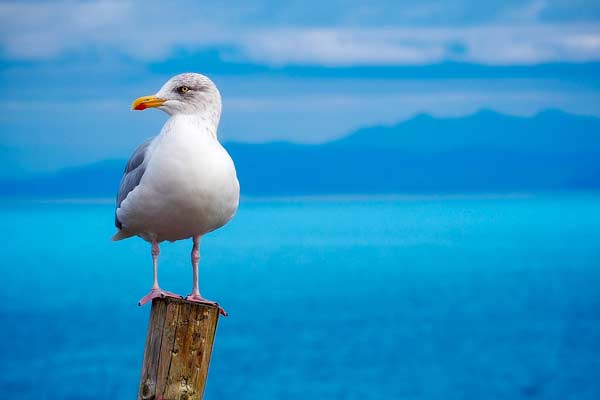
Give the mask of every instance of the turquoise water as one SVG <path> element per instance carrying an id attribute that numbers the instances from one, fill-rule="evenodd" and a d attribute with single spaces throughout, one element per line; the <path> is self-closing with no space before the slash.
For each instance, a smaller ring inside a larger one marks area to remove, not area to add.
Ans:
<path id="1" fill-rule="evenodd" d="M 231 225 L 202 239 L 201 284 L 204 296 L 218 300 L 231 315 L 220 320 L 205 399 L 600 399 L 600 194 L 575 194 L 514 197 L 473 197 L 271 201 L 245 201 Z M 113 215 L 112 204 L 5 202 L 0 205 L 2 255 L 0 303 L 0 391 L 4 398 L 33 399 L 132 399 L 137 392 L 149 307 L 137 308 L 136 301 L 149 289 L 152 277 L 149 245 L 138 239 L 111 243 Z M 190 243 L 163 244 L 159 273 L 162 287 L 185 295 L 189 290 L 192 269 L 189 264 Z"/>

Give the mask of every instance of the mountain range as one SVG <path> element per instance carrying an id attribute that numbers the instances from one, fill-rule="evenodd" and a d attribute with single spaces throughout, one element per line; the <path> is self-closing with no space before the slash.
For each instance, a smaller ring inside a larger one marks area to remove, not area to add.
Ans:
<path id="1" fill-rule="evenodd" d="M 231 142 L 225 144 L 236 164 L 243 194 L 252 196 L 267 195 L 434 193 L 502 192 L 600 189 L 600 118 L 574 115 L 555 110 L 548 110 L 531 117 L 516 117 L 483 110 L 472 115 L 459 118 L 437 118 L 423 114 L 394 125 L 363 128 L 337 140 L 320 144 L 300 144 L 285 142 L 274 142 L 255 144 Z M 114 197 L 126 160 L 106 160 L 17 181 L 1 182 L 0 195 L 7 196 L 79 197 Z"/>

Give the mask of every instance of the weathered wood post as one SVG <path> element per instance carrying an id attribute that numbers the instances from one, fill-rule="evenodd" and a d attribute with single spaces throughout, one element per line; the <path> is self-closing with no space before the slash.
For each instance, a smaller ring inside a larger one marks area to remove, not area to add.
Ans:
<path id="1" fill-rule="evenodd" d="M 219 307 L 173 298 L 158 298 L 153 300 L 145 349 L 138 400 L 190 400 L 202 399 L 205 387 L 208 370 L 219 314 Z"/>

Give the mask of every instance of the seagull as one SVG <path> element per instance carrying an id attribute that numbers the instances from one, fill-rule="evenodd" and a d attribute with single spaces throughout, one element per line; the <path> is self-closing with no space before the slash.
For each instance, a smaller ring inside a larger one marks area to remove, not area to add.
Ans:
<path id="1" fill-rule="evenodd" d="M 154 281 L 150 292 L 139 301 L 140 306 L 157 297 L 182 297 L 160 288 L 158 281 L 158 258 L 160 253 L 159 242 L 192 239 L 191 261 L 193 273 L 192 292 L 184 299 L 219 306 L 214 302 L 204 299 L 199 291 L 198 268 L 200 257 L 200 241 L 202 236 L 223 226 L 231 220 L 237 210 L 239 202 L 239 184 L 234 163 L 217 138 L 217 131 L 221 113 L 221 96 L 215 84 L 206 76 L 195 73 L 186 73 L 171 77 L 155 95 L 140 97 L 133 102 L 132 110 L 158 108 L 170 116 L 158 135 L 145 141 L 134 151 L 125 168 L 118 190 L 115 215 L 116 232 L 112 239 L 116 241 L 134 236 L 138 236 L 150 243 L 153 266 Z"/>

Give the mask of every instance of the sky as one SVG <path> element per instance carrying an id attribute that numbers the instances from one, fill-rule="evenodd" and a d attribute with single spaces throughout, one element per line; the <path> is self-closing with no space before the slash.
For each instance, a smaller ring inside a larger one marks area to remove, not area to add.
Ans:
<path id="1" fill-rule="evenodd" d="M 326 142 L 365 126 L 396 123 L 420 113 L 459 118 L 483 108 L 516 115 L 530 115 L 551 107 L 573 113 L 600 116 L 600 2 L 587 0 L 387 1 L 281 1 L 55 1 L 0 1 L 0 154 L 0 178 L 19 177 L 111 158 L 126 158 L 139 142 L 158 133 L 167 116 L 158 111 L 130 112 L 130 102 L 138 96 L 155 93 L 171 75 L 189 71 L 205 73 L 215 81 L 223 95 L 223 114 L 219 134 L 222 141 L 258 142 L 280 140 L 308 143 Z"/>

